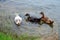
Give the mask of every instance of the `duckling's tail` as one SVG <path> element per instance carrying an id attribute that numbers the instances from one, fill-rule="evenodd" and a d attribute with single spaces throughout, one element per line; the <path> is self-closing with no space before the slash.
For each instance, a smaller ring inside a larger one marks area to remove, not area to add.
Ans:
<path id="1" fill-rule="evenodd" d="M 51 21 L 51 24 L 55 23 L 53 22 L 55 21 Z"/>
<path id="2" fill-rule="evenodd" d="M 53 25 L 54 21 L 50 21 L 52 22 L 49 24 L 52 29 L 53 27 Z"/>

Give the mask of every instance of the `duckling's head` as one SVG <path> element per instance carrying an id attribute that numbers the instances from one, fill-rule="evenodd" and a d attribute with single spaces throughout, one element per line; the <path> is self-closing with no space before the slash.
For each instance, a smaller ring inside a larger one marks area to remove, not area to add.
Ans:
<path id="1" fill-rule="evenodd" d="M 30 16 L 30 14 L 26 13 L 25 16 Z"/>

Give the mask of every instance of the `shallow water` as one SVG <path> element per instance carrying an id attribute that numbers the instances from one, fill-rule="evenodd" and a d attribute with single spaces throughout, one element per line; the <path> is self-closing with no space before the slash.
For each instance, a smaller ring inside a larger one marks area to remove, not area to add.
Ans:
<path id="1" fill-rule="evenodd" d="M 41 17 L 39 13 L 42 11 L 44 12 L 46 16 L 47 16 L 53 20 L 55 21 L 53 30 L 55 31 L 53 32 L 60 32 L 57 30 L 60 30 L 60 26 L 59 28 L 60 24 L 59 26 L 60 22 L 59 19 L 60 21 L 60 13 L 59 15 L 60 11 L 60 0 L 9 0 L 11 1 L 7 0 L 3 1 L 5 0 L 1 1 L 0 2 L 0 16 L 3 16 L 7 18 L 8 20 L 10 16 L 10 20 L 12 24 L 11 30 L 13 30 L 11 31 L 17 33 L 19 35 L 21 33 L 28 33 L 32 35 L 35 34 L 35 35 L 39 35 L 42 34 L 40 35 L 51 33 L 51 29 L 52 30 L 49 26 L 45 24 L 41 25 L 28 22 L 25 21 L 25 16 L 24 16 L 27 12 L 31 14 L 32 17 L 34 15 L 36 17 Z M 13 20 L 14 20 L 15 15 L 16 11 L 23 19 L 22 23 L 20 27 L 18 27 L 15 25 Z M 3 18 L 2 17 L 2 19 L 3 19 Z"/>

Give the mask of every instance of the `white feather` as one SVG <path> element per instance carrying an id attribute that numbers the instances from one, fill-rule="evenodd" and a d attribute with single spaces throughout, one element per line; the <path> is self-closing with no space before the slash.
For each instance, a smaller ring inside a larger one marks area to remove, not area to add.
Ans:
<path id="1" fill-rule="evenodd" d="M 20 16 L 16 14 L 16 16 L 14 20 L 17 25 L 18 23 L 21 24 L 22 20 L 22 18 Z"/>

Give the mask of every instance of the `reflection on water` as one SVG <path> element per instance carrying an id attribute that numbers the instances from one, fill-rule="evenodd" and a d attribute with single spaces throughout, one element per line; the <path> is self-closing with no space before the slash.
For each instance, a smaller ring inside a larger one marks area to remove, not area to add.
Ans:
<path id="1" fill-rule="evenodd" d="M 34 24 L 33 22 L 33 24 L 29 22 L 26 22 L 25 20 L 25 16 L 24 16 L 27 12 L 31 14 L 33 16 L 40 17 L 39 13 L 42 11 L 46 13 L 44 14 L 49 17 L 53 20 L 55 21 L 54 26 L 54 30 L 57 31 L 58 31 L 58 27 L 57 29 L 58 26 L 60 31 L 60 26 L 59 28 L 60 24 L 59 26 L 60 20 L 59 22 L 60 18 L 60 13 L 59 15 L 60 11 L 59 12 L 60 8 L 60 4 L 59 6 L 60 0 L 8 0 L 10 1 L 7 0 L 6 1 L 2 2 L 4 3 L 0 2 L 0 14 L 4 16 L 5 15 L 6 16 L 10 15 L 11 20 L 13 25 L 12 30 L 14 30 L 17 34 L 19 31 L 19 35 L 21 31 L 22 33 L 25 32 L 32 34 L 45 34 L 50 32 L 51 30 L 51 29 L 48 25 L 44 24 L 42 25 Z M 15 15 L 13 14 L 16 12 L 18 12 L 21 17 L 23 18 L 22 24 L 19 28 L 21 29 L 17 29 L 16 25 L 14 24 L 13 19 Z"/>

